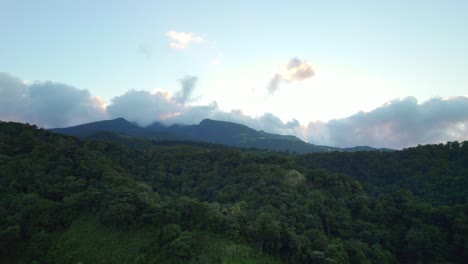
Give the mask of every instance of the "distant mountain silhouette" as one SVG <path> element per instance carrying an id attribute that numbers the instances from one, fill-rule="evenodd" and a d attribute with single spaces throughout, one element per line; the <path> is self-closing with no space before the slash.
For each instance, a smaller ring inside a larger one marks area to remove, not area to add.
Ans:
<path id="1" fill-rule="evenodd" d="M 95 122 L 72 127 L 50 129 L 54 132 L 80 137 L 95 137 L 105 132 L 111 132 L 123 136 L 141 139 L 151 139 L 159 141 L 163 140 L 170 141 L 178 140 L 185 141 L 198 141 L 225 145 L 234 147 L 266 149 L 277 151 L 284 151 L 298 153 L 326 152 L 337 151 L 362 151 L 377 150 L 373 148 L 364 146 L 342 149 L 334 147 L 314 145 L 305 142 L 294 136 L 288 135 L 281 135 L 255 130 L 247 126 L 231 122 L 219 121 L 208 119 L 203 120 L 197 125 L 181 125 L 177 124 L 169 126 L 156 122 L 146 127 L 141 127 L 122 118 L 118 118 L 113 120 L 108 120 Z"/>
<path id="2" fill-rule="evenodd" d="M 387 152 L 394 151 L 393 149 L 385 148 L 378 148 L 378 149 L 370 147 L 371 146 L 356 146 L 354 147 L 342 148 L 343 151 L 350 152 L 367 151 L 376 151 Z"/>
<path id="3" fill-rule="evenodd" d="M 108 120 L 93 122 L 71 127 L 63 128 L 58 128 L 50 129 L 51 131 L 62 134 L 70 135 L 78 137 L 90 137 L 102 132 L 112 132 L 121 135 L 133 137 L 138 138 L 145 138 L 159 140 L 175 140 L 182 139 L 172 134 L 164 132 L 154 132 L 130 122 L 123 118 L 119 118 L 112 120 Z"/>
<path id="4" fill-rule="evenodd" d="M 339 149 L 330 147 L 313 145 L 302 141 L 298 138 L 294 136 L 273 134 L 255 130 L 244 125 L 231 122 L 211 120 L 206 118 L 197 125 L 173 125 L 169 127 L 165 127 L 158 123 L 154 123 L 146 128 L 156 132 L 170 132 L 190 139 L 231 146 L 236 147 L 268 149 L 278 151 L 286 151 L 298 153 L 325 152 L 333 151 Z"/>

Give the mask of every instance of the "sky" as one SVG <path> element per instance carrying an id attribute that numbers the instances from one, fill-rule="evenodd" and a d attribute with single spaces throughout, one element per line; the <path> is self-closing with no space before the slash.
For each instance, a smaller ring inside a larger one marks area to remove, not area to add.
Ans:
<path id="1" fill-rule="evenodd" d="M 377 147 L 402 148 L 423 144 L 468 140 L 468 1 L 461 0 L 391 1 L 312 1 L 187 1 L 113 0 L 89 1 L 47 0 L 37 1 L 15 0 L 0 0 L 0 120 L 33 123 L 46 128 L 63 127 L 105 119 L 123 117 L 144 126 L 153 122 L 195 124 L 206 118 L 237 122 L 268 132 L 294 135 L 313 144 L 347 147 L 361 145 Z"/>

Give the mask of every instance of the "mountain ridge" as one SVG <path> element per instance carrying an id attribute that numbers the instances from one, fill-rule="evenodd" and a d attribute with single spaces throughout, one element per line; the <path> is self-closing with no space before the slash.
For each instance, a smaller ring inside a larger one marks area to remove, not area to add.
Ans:
<path id="1" fill-rule="evenodd" d="M 123 118 L 117 118 L 115 119 L 98 121 L 65 128 L 54 128 L 49 130 L 57 133 L 64 134 L 83 138 L 88 137 L 104 132 L 112 132 L 122 136 L 155 140 L 159 141 L 166 140 L 198 141 L 224 145 L 232 147 L 268 149 L 268 150 L 290 152 L 301 154 L 319 152 L 346 151 L 389 151 L 389 149 L 377 149 L 366 146 L 358 146 L 350 148 L 342 148 L 327 146 L 316 145 L 305 142 L 293 135 L 283 135 L 266 132 L 262 130 L 258 131 L 245 125 L 232 122 L 209 119 L 202 120 L 199 124 L 193 125 L 189 125 L 175 124 L 168 126 L 155 122 L 145 127 L 138 126 L 136 123 L 132 123 Z"/>

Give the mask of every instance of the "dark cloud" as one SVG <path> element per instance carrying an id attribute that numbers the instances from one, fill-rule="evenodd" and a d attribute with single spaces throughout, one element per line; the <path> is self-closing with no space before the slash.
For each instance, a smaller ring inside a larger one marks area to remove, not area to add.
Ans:
<path id="1" fill-rule="evenodd" d="M 275 74 L 275 75 L 270 81 L 267 87 L 267 88 L 270 93 L 274 93 L 277 89 L 278 90 L 280 82 L 283 80 L 280 74 Z"/>
<path id="2" fill-rule="evenodd" d="M 402 99 L 394 100 L 370 112 L 361 112 L 347 118 L 332 120 L 326 123 L 311 123 L 308 127 L 308 137 L 311 142 L 318 143 L 324 143 L 336 146 L 346 147 L 360 145 L 368 145 L 379 147 L 401 148 L 420 144 L 435 143 L 453 140 L 468 140 L 468 97 L 456 97 L 444 99 L 440 98 L 434 98 L 420 104 L 413 96 Z"/>
<path id="3" fill-rule="evenodd" d="M 283 68 L 280 72 L 275 74 L 268 84 L 267 88 L 270 93 L 274 93 L 278 89 L 281 82 L 289 82 L 300 81 L 311 78 L 316 74 L 311 64 L 307 63 L 308 62 L 303 61 L 296 57 L 291 59 Z"/>
<path id="4" fill-rule="evenodd" d="M 64 126 L 99 120 L 105 118 L 105 113 L 103 109 L 103 103 L 98 97 L 92 97 L 88 90 L 81 90 L 65 84 L 57 83 L 48 81 L 43 83 L 37 82 L 29 84 L 9 75 L 5 73 L 0 73 L 0 118 L 4 120 L 8 120 L 33 123 L 45 127 L 51 127 Z"/>
<path id="5" fill-rule="evenodd" d="M 300 124 L 298 120 L 296 119 L 294 119 L 290 121 L 285 124 L 285 127 L 292 129 L 299 127 L 300 127 Z"/>
<path id="6" fill-rule="evenodd" d="M 195 88 L 198 78 L 195 76 L 185 76 L 185 77 L 179 80 L 182 86 L 180 91 L 176 94 L 175 98 L 178 102 L 182 103 L 186 103 L 190 100 L 191 96 L 192 93 Z"/>

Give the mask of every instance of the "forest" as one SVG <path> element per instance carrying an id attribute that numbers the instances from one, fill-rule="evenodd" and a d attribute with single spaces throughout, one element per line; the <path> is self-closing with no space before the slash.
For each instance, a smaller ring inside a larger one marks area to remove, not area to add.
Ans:
<path id="1" fill-rule="evenodd" d="M 468 256 L 468 142 L 448 142 L 444 144 L 419 146 L 392 152 L 367 151 L 300 154 L 253 149 L 236 149 L 214 144 L 177 141 L 158 142 L 147 140 L 126 138 L 117 143 L 113 134 L 102 134 L 96 138 L 80 139 L 72 136 L 60 135 L 31 125 L 11 122 L 0 122 L 0 263 L 303 263 L 466 263 Z"/>

